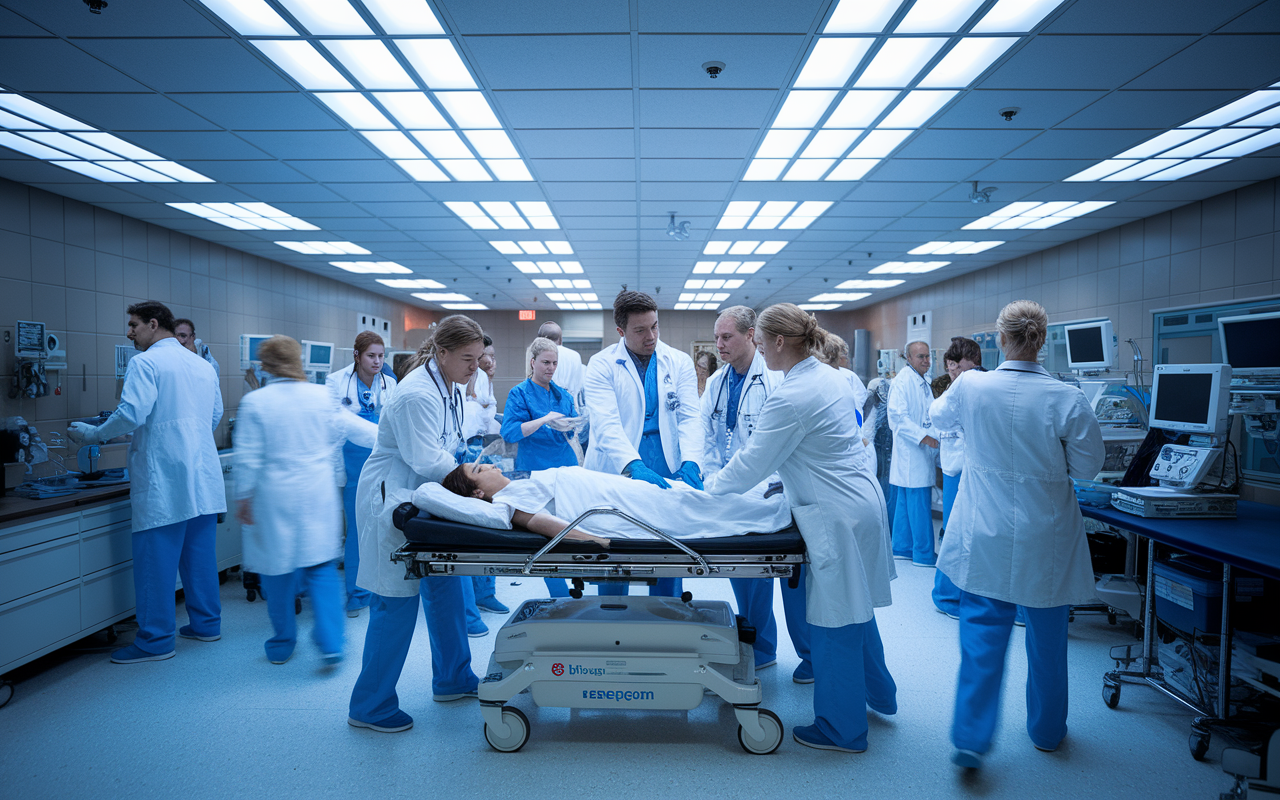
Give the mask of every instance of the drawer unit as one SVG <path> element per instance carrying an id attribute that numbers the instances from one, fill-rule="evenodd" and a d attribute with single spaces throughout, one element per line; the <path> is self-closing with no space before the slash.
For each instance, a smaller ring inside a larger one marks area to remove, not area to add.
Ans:
<path id="1" fill-rule="evenodd" d="M 4 631 L 4 636 L 0 637 L 0 672 L 4 672 L 9 664 L 71 637 L 81 632 L 80 619 L 80 581 L 74 581 L 63 586 L 55 587 L 38 594 L 7 605 L 0 605 L 0 630 Z"/>
<path id="2" fill-rule="evenodd" d="M 80 514 L 74 513 L 61 516 L 23 523 L 7 527 L 0 528 L 0 554 L 3 554 L 80 533 Z"/>
<path id="3" fill-rule="evenodd" d="M 132 515 L 132 508 L 129 500 L 121 500 L 102 507 L 83 511 L 81 515 L 80 531 L 86 532 L 104 527 L 117 525 L 121 523 L 131 523 Z"/>
<path id="4" fill-rule="evenodd" d="M 132 563 L 128 563 L 87 576 L 83 580 L 80 597 L 80 619 L 81 629 L 90 630 L 126 613 L 132 613 L 135 606 L 135 599 Z"/>
<path id="5" fill-rule="evenodd" d="M 0 555 L 0 605 L 9 602 L 80 577 L 79 536 L 72 536 Z"/>
<path id="6" fill-rule="evenodd" d="M 132 560 L 132 536 L 131 523 L 127 521 L 110 527 L 101 528 L 81 534 L 80 565 L 81 573 L 87 575 Z"/>

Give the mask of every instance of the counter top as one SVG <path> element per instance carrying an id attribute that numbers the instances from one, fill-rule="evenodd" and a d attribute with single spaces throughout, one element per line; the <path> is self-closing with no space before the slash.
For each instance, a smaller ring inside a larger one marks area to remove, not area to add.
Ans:
<path id="1" fill-rule="evenodd" d="M 37 516 L 75 509 L 85 506 L 127 498 L 129 494 L 129 484 L 87 489 L 75 494 L 42 500 L 29 499 L 10 494 L 0 498 L 0 525 L 18 522 Z"/>

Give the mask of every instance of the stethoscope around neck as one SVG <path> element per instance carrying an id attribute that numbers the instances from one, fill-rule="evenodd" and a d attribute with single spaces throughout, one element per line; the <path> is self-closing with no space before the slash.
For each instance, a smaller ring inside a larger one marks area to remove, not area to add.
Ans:
<path id="1" fill-rule="evenodd" d="M 758 372 L 749 376 L 747 387 L 743 389 L 739 399 L 738 418 L 742 417 L 742 410 L 746 405 L 746 400 L 751 389 L 757 385 L 764 391 L 763 375 Z M 711 418 L 718 421 L 727 412 L 727 407 L 721 408 L 721 402 L 724 397 L 725 388 L 730 381 L 730 377 L 727 373 L 725 377 L 719 384 Z M 731 364 L 727 369 L 732 369 Z"/>
<path id="2" fill-rule="evenodd" d="M 459 410 L 462 403 L 461 391 L 455 385 L 452 398 L 442 386 L 434 371 L 430 368 L 433 359 L 429 359 L 422 367 L 427 373 L 440 394 L 442 401 L 450 410 L 455 427 L 456 441 L 464 441 L 462 422 Z M 449 443 L 448 420 L 446 417 L 442 427 L 441 442 L 442 447 L 447 448 Z"/>
<path id="3" fill-rule="evenodd" d="M 348 376 L 348 384 L 341 404 L 350 407 L 352 404 L 351 394 L 352 382 L 357 375 L 357 370 L 354 366 Z M 363 390 L 362 395 L 359 399 L 362 410 L 373 410 L 373 391 L 371 387 L 369 390 Z M 379 390 L 379 395 L 383 394 L 387 391 L 386 376 L 380 370 L 377 375 L 381 382 Z"/>

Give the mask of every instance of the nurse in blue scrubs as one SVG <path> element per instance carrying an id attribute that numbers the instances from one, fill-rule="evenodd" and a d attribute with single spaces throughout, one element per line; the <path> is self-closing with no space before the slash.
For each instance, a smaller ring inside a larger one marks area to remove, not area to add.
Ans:
<path id="1" fill-rule="evenodd" d="M 326 377 L 326 384 L 334 400 L 345 413 L 341 417 L 346 438 L 343 448 L 346 481 L 343 491 L 343 503 L 346 525 L 344 560 L 347 617 L 356 617 L 370 602 L 370 593 L 358 587 L 356 581 L 359 563 L 359 547 L 356 523 L 355 500 L 360 475 L 375 442 L 380 412 L 390 391 L 396 384 L 395 376 L 387 377 L 385 370 L 385 342 L 376 332 L 364 331 L 357 335 L 354 344 L 354 364 Z"/>
<path id="2" fill-rule="evenodd" d="M 552 380 L 558 365 L 558 347 L 551 340 L 540 337 L 534 340 L 530 349 L 531 377 L 513 388 L 508 395 L 504 409 L 501 435 L 506 442 L 519 444 L 514 469 L 531 471 L 563 466 L 578 466 L 578 460 L 565 434 L 573 429 L 565 420 L 579 416 L 572 396 Z M 546 583 L 551 597 L 568 597 L 568 590 L 565 579 L 546 578 Z"/>

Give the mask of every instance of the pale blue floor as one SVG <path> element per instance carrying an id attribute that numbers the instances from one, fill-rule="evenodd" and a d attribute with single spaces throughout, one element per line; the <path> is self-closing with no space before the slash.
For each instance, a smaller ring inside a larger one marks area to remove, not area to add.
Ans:
<path id="1" fill-rule="evenodd" d="M 761 673 L 766 706 L 779 714 L 788 731 L 786 741 L 772 757 L 749 756 L 739 748 L 732 712 L 712 697 L 691 713 L 538 710 L 525 694 L 515 701 L 531 719 L 532 739 L 519 754 L 499 754 L 486 745 L 475 700 L 438 705 L 431 701 L 428 640 L 421 620 L 400 689 L 402 707 L 417 719 L 411 732 L 384 735 L 347 726 L 347 700 L 356 675 L 367 616 L 346 621 L 348 659 L 336 668 L 323 668 L 310 641 L 304 639 L 288 665 L 272 666 L 261 649 L 269 629 L 264 602 L 248 603 L 235 577 L 222 587 L 224 638 L 213 644 L 179 639 L 177 658 L 153 664 L 111 665 L 105 641 L 88 640 L 7 676 L 18 680 L 16 697 L 0 713 L 0 798 L 145 797 L 364 797 L 611 797 L 851 797 L 1108 798 L 1215 798 L 1232 783 L 1217 764 L 1221 743 L 1216 738 L 1207 763 L 1194 763 L 1186 748 L 1190 714 L 1149 688 L 1126 686 L 1118 711 L 1105 708 L 1100 696 L 1100 675 L 1110 667 L 1109 646 L 1130 641 L 1125 627 L 1110 627 L 1102 616 L 1081 616 L 1071 626 L 1072 707 L 1068 739 L 1056 754 L 1037 753 L 1025 734 L 1024 669 L 1021 631 L 1013 635 L 1001 731 L 982 775 L 966 780 L 948 763 L 951 710 L 958 659 L 955 622 L 933 611 L 928 595 L 934 572 L 906 565 L 894 585 L 895 604 L 878 615 L 890 667 L 900 687 L 896 718 L 872 717 L 868 753 L 853 755 L 808 750 L 790 741 L 790 728 L 811 723 L 811 688 L 790 682 L 797 660 L 782 630 L 778 666 Z M 497 595 L 510 606 L 544 591 L 540 579 L 514 586 L 501 580 Z M 699 598 L 732 600 L 727 581 L 690 579 L 685 586 Z M 493 636 L 472 640 L 476 668 L 483 674 Z M 303 637 L 310 631 L 310 611 L 299 620 Z M 493 629 L 502 618 L 484 615 Z"/>

